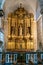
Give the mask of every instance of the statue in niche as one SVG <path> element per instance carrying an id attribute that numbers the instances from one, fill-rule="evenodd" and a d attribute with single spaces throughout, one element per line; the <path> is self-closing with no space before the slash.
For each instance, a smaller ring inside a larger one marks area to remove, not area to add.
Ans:
<path id="1" fill-rule="evenodd" d="M 20 49 L 22 49 L 22 44 L 20 44 Z"/>
<path id="2" fill-rule="evenodd" d="M 27 27 L 27 34 L 30 34 L 31 33 L 30 28 L 31 27 Z"/>
<path id="3" fill-rule="evenodd" d="M 27 36 L 30 36 L 30 27 L 27 27 Z"/>
<path id="4" fill-rule="evenodd" d="M 13 26 L 11 26 L 11 32 L 14 36 L 15 32 L 15 27 Z"/>
<path id="5" fill-rule="evenodd" d="M 22 26 L 20 24 L 19 29 L 18 31 L 20 36 L 22 36 Z"/>

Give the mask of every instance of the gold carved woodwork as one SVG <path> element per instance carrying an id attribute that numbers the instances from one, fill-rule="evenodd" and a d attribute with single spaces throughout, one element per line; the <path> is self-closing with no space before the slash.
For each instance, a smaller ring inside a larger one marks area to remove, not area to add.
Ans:
<path id="1" fill-rule="evenodd" d="M 30 37 L 31 27 L 30 22 L 33 22 L 29 20 L 31 19 L 31 18 L 34 18 L 33 14 L 29 13 L 28 15 L 28 12 L 23 8 L 21 7 L 19 8 L 12 13 L 8 14 L 8 48 L 6 49 L 10 49 L 11 48 L 13 50 L 31 50 L 30 47 L 30 41 L 28 41 L 29 37 Z M 32 47 L 31 47 L 33 50 L 33 45 L 31 43 Z M 12 39 L 16 41 L 13 42 L 12 40 L 11 42 Z M 30 19 L 30 14 L 31 16 L 31 17 Z M 12 46 L 13 44 L 13 48 Z M 10 42 L 9 40 L 10 39 Z"/>

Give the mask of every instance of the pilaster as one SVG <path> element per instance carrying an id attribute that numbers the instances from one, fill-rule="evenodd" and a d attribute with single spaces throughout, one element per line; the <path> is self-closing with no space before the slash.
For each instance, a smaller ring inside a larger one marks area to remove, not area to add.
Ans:
<path id="1" fill-rule="evenodd" d="M 42 16 L 42 49 L 43 47 L 43 0 L 39 0 L 40 8 L 40 12 Z"/>

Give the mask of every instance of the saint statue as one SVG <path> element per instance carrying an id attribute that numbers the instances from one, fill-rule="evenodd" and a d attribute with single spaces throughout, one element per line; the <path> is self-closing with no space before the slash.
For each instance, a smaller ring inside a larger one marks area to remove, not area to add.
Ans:
<path id="1" fill-rule="evenodd" d="M 22 33 L 22 26 L 20 24 L 19 29 L 19 34 L 21 37 Z"/>

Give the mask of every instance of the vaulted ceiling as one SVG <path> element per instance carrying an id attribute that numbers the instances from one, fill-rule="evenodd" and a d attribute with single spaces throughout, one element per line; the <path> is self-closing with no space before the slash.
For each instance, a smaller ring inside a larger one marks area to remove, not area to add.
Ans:
<path id="1" fill-rule="evenodd" d="M 0 0 L 0 9 L 2 9 L 4 4 L 5 0 Z"/>
<path id="2" fill-rule="evenodd" d="M 0 5 L 1 5 L 3 0 L 0 0 Z"/>
<path id="3" fill-rule="evenodd" d="M 2 1 L 4 0 L 0 0 L 0 7 L 1 9 Z"/>
<path id="4" fill-rule="evenodd" d="M 36 10 L 37 0 L 6 0 L 5 4 L 6 4 L 5 8 L 6 6 L 6 10 L 7 8 L 11 10 L 15 10 L 20 4 L 21 2 L 23 6 L 26 10 L 30 10 L 31 9 L 34 13 Z"/>
<path id="5" fill-rule="evenodd" d="M 20 6 L 20 3 L 22 3 L 22 6 L 29 12 L 33 13 L 35 16 L 36 12 L 38 2 L 37 4 L 37 1 L 39 0 L 0 0 L 0 3 L 3 3 L 2 5 L 3 8 L 3 4 L 4 4 L 4 9 L 7 14 L 10 12 L 15 11 L 13 10 L 18 9 L 16 8 Z M 4 2 L 5 2 L 6 3 L 4 3 Z"/>

